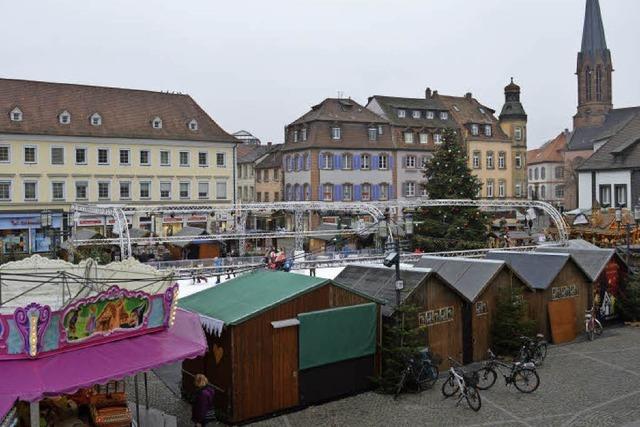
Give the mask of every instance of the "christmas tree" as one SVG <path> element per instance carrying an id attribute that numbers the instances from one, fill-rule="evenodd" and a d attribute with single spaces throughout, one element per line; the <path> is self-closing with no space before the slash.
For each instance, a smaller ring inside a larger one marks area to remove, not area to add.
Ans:
<path id="1" fill-rule="evenodd" d="M 486 215 L 474 207 L 425 207 L 418 209 L 414 217 L 415 223 L 414 246 L 426 252 L 483 248 L 487 246 L 487 231 L 488 219 Z M 436 150 L 433 157 L 425 164 L 424 175 L 427 181 L 425 185 L 429 199 L 476 199 L 481 189 L 481 183 L 471 172 L 467 165 L 466 149 L 459 139 L 455 130 L 448 129 L 444 131 L 442 143 Z"/>
<path id="2" fill-rule="evenodd" d="M 491 345 L 494 352 L 499 355 L 506 356 L 516 356 L 522 343 L 519 337 L 524 336 L 532 336 L 536 329 L 535 321 L 529 319 L 527 315 L 527 308 L 521 292 L 518 288 L 500 290 L 497 300 L 495 313 L 491 327 Z"/>

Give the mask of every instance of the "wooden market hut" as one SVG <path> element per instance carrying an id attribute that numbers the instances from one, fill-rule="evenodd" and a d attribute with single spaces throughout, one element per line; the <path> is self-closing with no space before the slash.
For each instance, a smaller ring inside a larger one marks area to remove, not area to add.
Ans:
<path id="1" fill-rule="evenodd" d="M 449 257 L 424 256 L 416 263 L 416 267 L 430 268 L 445 280 L 464 300 L 461 313 L 463 326 L 462 331 L 463 355 L 462 359 L 465 364 L 486 359 L 487 352 L 491 347 L 491 328 L 499 294 L 503 290 L 517 288 L 527 303 L 535 293 L 523 280 L 518 277 L 504 261 L 496 260 Z M 530 317 L 534 318 L 531 312 Z"/>
<path id="2" fill-rule="evenodd" d="M 595 246 L 591 248 L 570 246 L 566 247 L 543 246 L 536 248 L 536 252 L 568 253 L 572 258 L 588 275 L 592 284 L 593 302 L 599 310 L 600 319 L 607 321 L 615 320 L 619 317 L 617 313 L 615 304 L 620 295 L 620 292 L 624 287 L 629 270 L 627 264 L 614 249 L 602 249 Z"/>
<path id="3" fill-rule="evenodd" d="M 186 240 L 168 243 L 167 245 L 173 259 L 203 259 L 219 257 L 222 254 L 220 242 L 214 240 L 198 238 L 208 232 L 203 228 L 188 226 L 184 226 L 172 236 L 177 237 L 184 237 Z"/>
<path id="4" fill-rule="evenodd" d="M 403 266 L 400 272 L 400 276 L 404 283 L 400 296 L 401 303 L 415 305 L 419 310 L 418 320 L 420 325 L 426 327 L 425 345 L 442 358 L 440 369 L 449 368 L 448 356 L 458 360 L 462 360 L 463 354 L 463 346 L 462 335 L 463 324 L 461 314 L 464 301 L 463 297 L 435 272 L 430 269 Z M 335 280 L 354 290 L 385 301 L 382 311 L 383 321 L 391 321 L 397 306 L 396 299 L 395 270 L 378 265 L 364 264 L 347 265 Z"/>
<path id="5" fill-rule="evenodd" d="M 536 295 L 529 300 L 530 308 L 534 313 L 538 313 L 537 321 L 539 330 L 549 339 L 556 343 L 568 342 L 575 339 L 578 332 L 584 328 L 584 312 L 592 305 L 592 284 L 588 275 L 574 260 L 569 254 L 559 253 L 497 251 L 487 253 L 486 259 L 496 259 L 505 261 L 524 282 L 536 291 Z"/>
<path id="6" fill-rule="evenodd" d="M 183 391 L 188 394 L 193 391 L 193 374 L 204 373 L 216 389 L 215 406 L 218 417 L 227 422 L 237 423 L 271 415 L 287 409 L 316 403 L 370 389 L 372 377 L 378 374 L 379 334 L 380 310 L 377 300 L 330 280 L 276 271 L 261 270 L 246 274 L 180 300 L 180 307 L 199 314 L 207 335 L 209 350 L 204 357 L 183 362 L 183 370 L 192 375 L 183 375 Z"/>

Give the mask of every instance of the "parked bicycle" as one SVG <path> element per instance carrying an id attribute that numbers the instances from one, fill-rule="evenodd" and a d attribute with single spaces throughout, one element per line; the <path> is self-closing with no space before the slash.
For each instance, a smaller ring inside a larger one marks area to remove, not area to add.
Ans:
<path id="1" fill-rule="evenodd" d="M 541 365 L 547 354 L 547 347 L 548 345 L 542 334 L 537 334 L 535 339 L 524 336 L 519 337 L 523 343 L 519 353 L 519 361 L 525 363 L 532 362 L 536 365 Z"/>
<path id="2" fill-rule="evenodd" d="M 395 392 L 394 399 L 397 399 L 399 395 L 402 391 L 418 392 L 433 387 L 439 376 L 438 364 L 440 363 L 439 358 L 431 353 L 427 347 L 420 351 L 420 355 L 417 359 L 411 358 L 408 360 L 403 370 Z"/>
<path id="3" fill-rule="evenodd" d="M 449 371 L 449 375 L 443 384 L 441 390 L 443 395 L 447 398 L 453 396 L 458 392 L 459 396 L 456 404 L 456 408 L 464 398 L 467 403 L 472 410 L 478 412 L 481 407 L 481 398 L 477 388 L 478 378 L 477 372 L 468 373 L 463 370 L 460 363 L 449 357 L 451 364 Z"/>
<path id="4" fill-rule="evenodd" d="M 486 390 L 492 387 L 496 381 L 499 372 L 504 378 L 506 387 L 512 384 L 522 393 L 531 393 L 538 388 L 540 381 L 533 362 L 516 362 L 508 364 L 499 360 L 491 350 L 488 350 L 489 359 L 482 368 L 478 370 L 478 381 L 477 388 L 481 390 Z M 507 374 L 500 369 L 509 369 Z"/>
<path id="5" fill-rule="evenodd" d="M 585 329 L 587 336 L 590 341 L 593 341 L 596 335 L 599 336 L 602 334 L 603 330 L 602 324 L 600 322 L 596 317 L 595 312 L 595 307 L 590 308 L 592 309 L 586 311 L 585 316 Z"/>

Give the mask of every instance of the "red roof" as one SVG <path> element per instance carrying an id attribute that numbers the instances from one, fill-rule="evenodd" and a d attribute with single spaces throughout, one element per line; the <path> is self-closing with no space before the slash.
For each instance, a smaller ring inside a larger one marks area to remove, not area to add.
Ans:
<path id="1" fill-rule="evenodd" d="M 536 164 L 553 162 L 560 163 L 564 162 L 563 153 L 566 149 L 568 133 L 563 132 L 554 139 L 546 143 L 537 149 L 529 150 L 527 153 L 527 164 L 531 165 Z"/>
<path id="2" fill-rule="evenodd" d="M 238 142 L 235 138 L 221 128 L 189 95 L 130 89 L 9 79 L 0 79 L 0 133 L 71 136 L 188 140 L 218 142 Z M 12 121 L 9 114 L 17 107 L 23 114 L 23 121 Z M 102 124 L 98 126 L 91 125 L 90 118 L 96 112 L 102 117 Z M 69 124 L 60 123 L 59 116 L 64 110 L 72 116 Z M 162 121 L 162 128 L 154 128 L 151 123 L 158 116 Z M 197 123 L 197 130 L 191 130 L 188 124 L 194 119 Z"/>

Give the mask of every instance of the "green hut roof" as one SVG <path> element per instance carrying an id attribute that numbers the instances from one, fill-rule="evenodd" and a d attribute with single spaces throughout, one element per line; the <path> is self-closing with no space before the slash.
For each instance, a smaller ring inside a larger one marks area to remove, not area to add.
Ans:
<path id="1" fill-rule="evenodd" d="M 292 299 L 299 295 L 309 292 L 326 284 L 331 283 L 339 287 L 344 286 L 327 279 L 306 276 L 293 273 L 263 270 L 245 274 L 214 287 L 180 299 L 179 306 L 189 311 L 194 312 L 206 317 L 219 320 L 226 325 L 234 325 L 242 322 L 277 305 Z"/>

